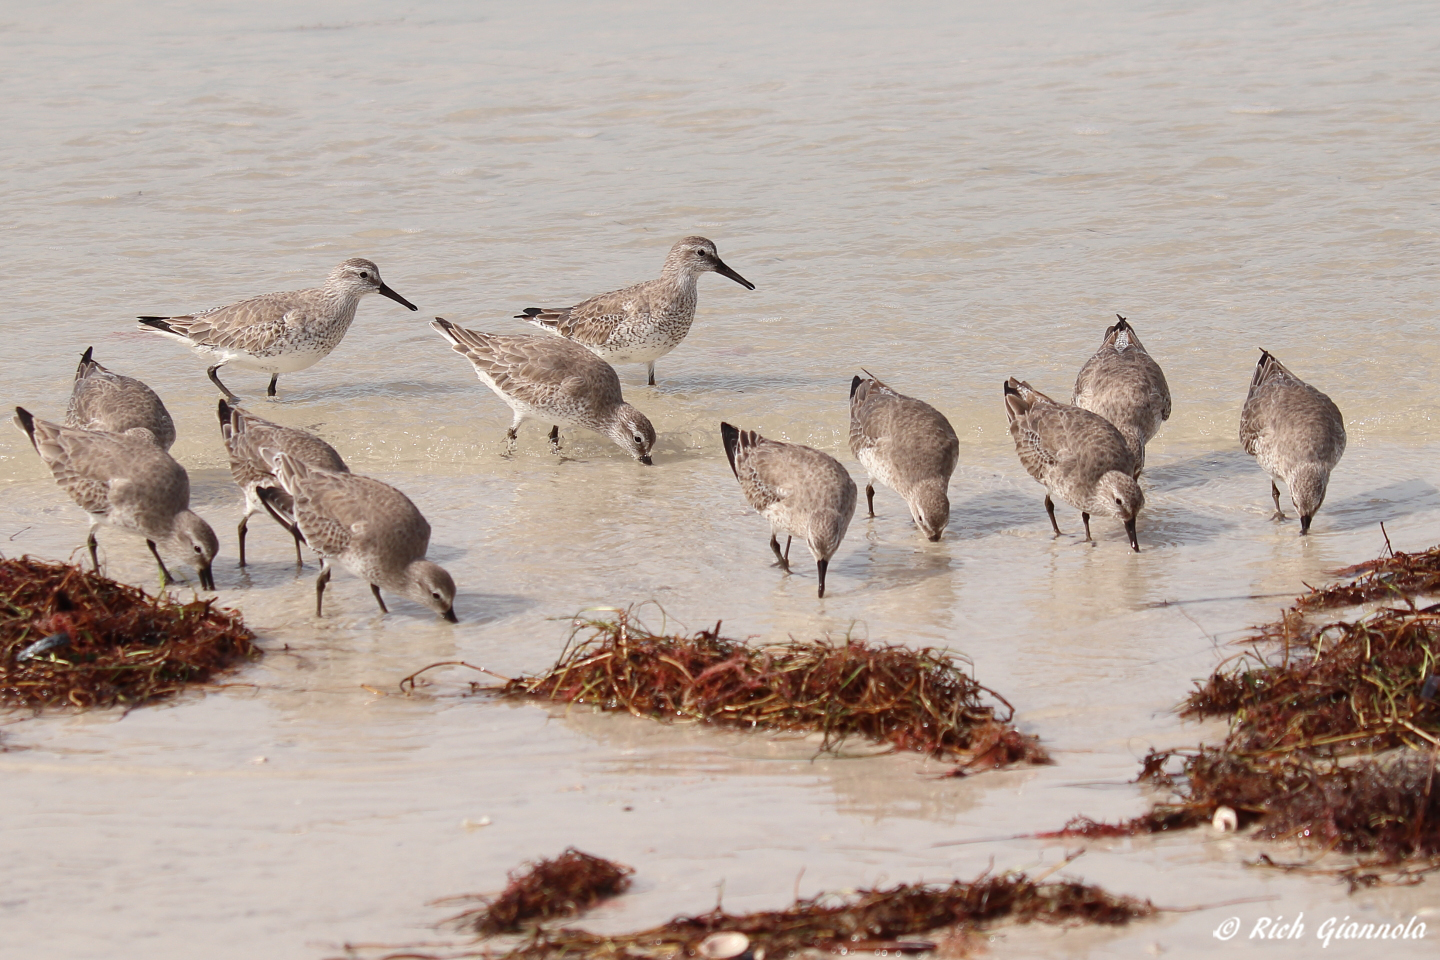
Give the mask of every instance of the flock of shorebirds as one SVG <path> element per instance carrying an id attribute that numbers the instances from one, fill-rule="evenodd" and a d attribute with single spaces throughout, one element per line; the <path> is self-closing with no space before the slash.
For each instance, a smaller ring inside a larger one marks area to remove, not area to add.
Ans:
<path id="1" fill-rule="evenodd" d="M 322 558 L 315 591 L 318 616 L 334 560 L 368 583 L 383 612 L 382 590 L 411 598 L 454 623 L 455 582 L 442 567 L 426 559 L 431 527 L 405 494 L 377 480 L 353 474 L 335 448 L 306 431 L 275 424 L 245 411 L 217 374 L 227 365 L 271 374 L 267 395 L 275 396 L 279 376 L 307 368 L 327 356 L 346 334 L 362 297 L 376 291 L 413 311 L 417 308 L 386 285 L 373 262 L 355 257 L 339 265 L 319 288 L 261 296 L 189 316 L 140 317 L 141 327 L 181 342 L 212 362 L 206 373 L 223 394 L 218 405 L 220 431 L 246 505 L 237 531 L 243 568 L 248 519 L 263 509 L 294 536 L 298 563 L 304 542 Z M 699 275 L 713 271 L 753 290 L 755 286 L 722 262 L 711 240 L 691 236 L 672 246 L 659 277 L 561 309 L 528 308 L 517 317 L 545 330 L 540 334 L 498 335 L 469 330 L 437 317 L 432 326 L 513 411 L 507 455 L 527 418 L 551 423 L 550 444 L 558 453 L 560 425 L 584 427 L 605 435 L 642 464 L 650 464 L 656 433 L 647 416 L 625 401 L 613 363 L 646 363 L 649 385 L 655 385 L 654 363 L 684 340 L 694 319 Z M 211 565 L 220 545 L 211 527 L 189 509 L 189 476 L 167 452 L 176 438 L 174 423 L 160 398 L 141 381 L 106 370 L 87 349 L 81 359 L 63 425 L 38 419 L 19 406 L 14 417 L 60 485 L 90 516 L 88 551 L 98 572 L 96 529 L 103 524 L 143 537 L 159 565 L 162 586 L 172 580 L 159 548 L 179 553 L 196 567 L 203 589 L 216 589 Z M 1060 403 L 1013 377 L 1002 388 L 1010 429 L 1022 464 L 1047 490 L 1044 505 L 1058 537 L 1053 496 L 1080 510 L 1088 542 L 1092 514 L 1122 521 L 1132 549 L 1139 551 L 1136 522 L 1145 500 L 1138 481 L 1147 444 L 1172 412 L 1165 376 L 1124 317 L 1117 317 L 1098 350 L 1079 371 L 1071 404 Z M 856 512 L 858 489 L 843 465 L 822 451 L 720 423 L 724 451 L 746 499 L 771 524 L 770 544 L 778 565 L 788 572 L 792 538 L 805 540 L 817 564 L 820 597 L 824 597 L 826 569 Z M 850 449 L 868 472 L 867 508 L 873 518 L 875 481 L 904 497 L 917 529 L 932 542 L 940 539 L 951 517 L 947 488 L 958 461 L 959 441 L 949 421 L 930 404 L 897 392 L 868 373 L 850 383 Z M 1270 475 L 1277 519 L 1284 519 L 1276 480 L 1286 484 L 1306 535 L 1346 442 L 1343 420 L 1334 403 L 1262 350 L 1241 416 L 1240 442 Z"/>

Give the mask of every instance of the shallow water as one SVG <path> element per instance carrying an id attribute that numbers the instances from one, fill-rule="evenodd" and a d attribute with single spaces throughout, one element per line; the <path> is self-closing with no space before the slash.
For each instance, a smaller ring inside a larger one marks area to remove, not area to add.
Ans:
<path id="1" fill-rule="evenodd" d="M 433 898 L 495 888 L 515 863 L 575 845 L 638 867 L 635 892 L 601 909 L 592 923 L 616 930 L 708 908 L 768 909 L 825 889 L 1055 866 L 1079 846 L 998 838 L 1144 810 L 1148 795 L 1129 783 L 1144 752 L 1217 733 L 1174 718 L 1182 694 L 1303 585 L 1382 550 L 1381 521 L 1398 550 L 1440 542 L 1434 271 L 1440 16 L 1426 3 L 966 5 L 626 5 L 349 3 L 29 7 L 0 21 L 7 114 L 3 371 L 7 402 L 59 419 L 79 352 L 152 383 L 175 414 L 197 508 L 221 533 L 220 599 L 241 608 L 271 655 L 219 691 L 129 713 L 10 719 L 3 730 L 0 919 L 6 942 L 49 957 L 323 957 L 349 942 L 401 942 L 432 936 Z M 683 625 L 763 637 L 846 632 L 962 651 L 1057 756 L 1057 766 L 937 781 L 942 767 L 904 756 L 814 758 L 815 745 L 468 698 L 469 672 L 439 673 L 418 698 L 398 696 L 398 680 L 432 661 L 461 659 L 508 675 L 549 665 L 577 609 L 649 602 Z M 263 402 L 264 375 L 234 371 L 226 380 L 265 417 L 318 430 L 359 470 L 403 488 L 433 523 L 432 554 L 461 584 L 456 628 L 401 600 L 380 617 L 363 583 L 339 573 L 313 618 L 313 561 L 297 575 L 288 536 L 257 517 L 246 572 L 233 566 L 240 498 L 228 475 L 201 361 L 132 328 L 134 314 L 181 312 L 315 283 L 346 256 L 369 256 L 420 314 L 371 297 L 341 348 Z M 500 458 L 508 411 L 423 322 L 436 314 L 476 328 L 519 333 L 518 307 L 562 304 L 655 275 L 671 242 L 703 233 L 758 290 L 704 276 L 696 326 L 646 389 L 641 366 L 621 369 L 627 395 L 660 430 L 655 468 L 642 468 L 598 436 L 567 431 L 562 461 L 529 424 L 513 461 Z M 919 539 L 899 498 L 879 490 L 876 520 L 856 517 L 819 603 L 808 556 L 787 579 L 771 566 L 765 524 L 742 501 L 719 446 L 719 419 L 827 449 L 864 480 L 845 444 L 848 380 L 861 366 L 948 414 L 963 442 L 950 531 L 939 545 Z M 1107 931 L 1006 931 L 996 956 L 1195 956 L 1262 949 L 1246 936 L 1259 916 L 1440 919 L 1430 887 L 1347 893 L 1331 881 L 1246 868 L 1260 847 L 1206 833 L 1092 845 L 1066 872 L 1173 907 L 1251 900 Z M 1007 435 L 999 385 L 1013 374 L 1063 398 L 1116 311 L 1129 317 L 1171 381 L 1176 412 L 1151 447 L 1138 557 L 1115 522 L 1096 520 L 1097 546 L 1078 542 L 1079 516 L 1062 505 L 1058 541 Z M 1310 539 L 1269 521 L 1268 483 L 1236 442 L 1237 417 L 1259 345 L 1331 395 L 1345 413 L 1350 443 Z M 51 558 L 80 557 L 85 524 L 14 430 L 0 433 L 0 548 Z M 108 573 L 154 588 L 144 544 L 101 532 Z M 1245 927 L 1227 948 L 1210 934 L 1229 915 Z M 1266 955 L 1309 956 L 1311 935 Z M 1398 943 L 1394 956 L 1430 956 L 1432 944 Z M 1336 955 L 1367 955 L 1374 944 L 1335 944 Z"/>

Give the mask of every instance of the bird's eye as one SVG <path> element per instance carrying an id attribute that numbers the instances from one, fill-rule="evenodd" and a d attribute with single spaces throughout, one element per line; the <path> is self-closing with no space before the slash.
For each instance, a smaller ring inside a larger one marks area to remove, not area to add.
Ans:
<path id="1" fill-rule="evenodd" d="M 439 595 L 438 592 L 432 592 L 432 597 L 438 600 L 441 599 L 440 593 Z"/>
<path id="2" fill-rule="evenodd" d="M 1117 505 L 1122 505 L 1123 507 L 1123 504 L 1120 498 L 1116 498 L 1115 501 Z"/>
<path id="3" fill-rule="evenodd" d="M 635 435 L 634 439 L 637 444 L 643 445 L 643 437 L 639 435 Z"/>
<path id="4" fill-rule="evenodd" d="M 360 277 L 363 279 L 369 279 L 370 277 L 368 271 L 361 270 Z"/>

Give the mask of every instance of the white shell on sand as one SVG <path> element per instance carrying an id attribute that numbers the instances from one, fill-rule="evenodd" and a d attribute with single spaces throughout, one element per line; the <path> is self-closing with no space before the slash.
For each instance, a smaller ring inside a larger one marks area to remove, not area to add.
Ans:
<path id="1" fill-rule="evenodd" d="M 749 945 L 749 938 L 743 933 L 731 931 L 723 931 L 712 934 L 700 943 L 697 949 L 698 954 L 707 960 L 729 960 L 744 953 Z"/>

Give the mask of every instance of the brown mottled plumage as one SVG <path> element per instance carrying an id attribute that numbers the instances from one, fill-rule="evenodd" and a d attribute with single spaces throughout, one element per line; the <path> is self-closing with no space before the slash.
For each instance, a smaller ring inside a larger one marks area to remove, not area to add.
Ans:
<path id="1" fill-rule="evenodd" d="M 1089 521 L 1091 514 L 1104 514 L 1123 521 L 1132 549 L 1139 551 L 1135 522 L 1145 498 L 1135 478 L 1134 459 L 1124 438 L 1107 419 L 1075 406 L 1062 404 L 1033 389 L 1028 383 L 1012 378 L 1005 383 L 1003 391 L 1010 431 L 1021 461 L 1032 477 L 1047 487 L 1045 505 L 1056 536 L 1060 535 L 1051 494 L 1081 510 L 1087 540 L 1091 540 Z"/>
<path id="2" fill-rule="evenodd" d="M 519 425 L 528 418 L 554 423 L 550 435 L 552 447 L 559 452 L 559 424 L 586 427 L 609 438 L 642 464 L 652 464 L 651 453 L 656 437 L 653 426 L 643 413 L 624 401 L 618 376 L 610 365 L 586 349 L 564 339 L 542 335 L 495 335 L 463 328 L 438 317 L 431 325 L 462 355 L 471 361 L 478 377 L 512 408 L 514 419 L 506 435 L 513 446 Z"/>
<path id="3" fill-rule="evenodd" d="M 1296 377 L 1267 351 L 1261 351 L 1241 415 L 1240 438 L 1243 447 L 1272 478 L 1272 496 L 1275 506 L 1274 520 L 1284 520 L 1276 479 L 1285 483 L 1301 521 L 1301 535 L 1307 535 L 1314 515 L 1324 501 L 1331 472 L 1341 458 L 1347 444 L 1342 413 L 1328 396 Z"/>
<path id="4" fill-rule="evenodd" d="M 196 567 L 203 589 L 215 590 L 211 566 L 219 544 L 210 526 L 189 509 L 189 479 L 185 469 L 155 443 L 150 429 L 136 428 L 120 434 L 80 429 L 37 419 L 25 409 L 17 406 L 14 422 L 28 437 L 59 485 L 90 517 L 91 525 L 86 541 L 95 570 L 99 571 L 95 530 L 103 524 L 144 537 L 159 566 L 163 584 L 172 579 L 157 548 L 157 542 L 174 547 Z"/>
<path id="5" fill-rule="evenodd" d="M 269 462 L 281 490 L 293 500 L 293 519 L 309 545 L 321 556 L 323 565 L 316 581 L 317 616 L 322 614 L 324 589 L 331 575 L 332 558 L 369 584 L 382 612 L 389 612 L 379 592 L 384 588 L 429 607 L 449 622 L 456 622 L 453 606 L 455 584 L 446 570 L 426 559 L 431 527 L 411 501 L 397 489 L 372 478 L 310 466 L 286 452 L 262 447 L 259 454 Z M 272 501 L 274 494 L 261 487 L 261 500 Z"/>
<path id="6" fill-rule="evenodd" d="M 1145 446 L 1171 414 L 1171 395 L 1164 375 L 1158 364 L 1148 353 L 1126 318 L 1117 314 L 1117 323 L 1107 328 L 1101 347 L 1083 366 L 1076 380 L 1072 402 L 1076 406 L 1102 416 L 1113 424 L 1125 439 L 1135 461 L 1135 474 L 1137 479 L 1144 466 Z"/>
<path id="7" fill-rule="evenodd" d="M 193 315 L 167 317 L 139 316 L 141 329 L 167 336 L 192 348 L 197 354 L 216 361 L 206 373 L 229 401 L 238 399 L 218 378 L 218 369 L 228 363 L 238 367 L 272 373 L 267 393 L 274 397 L 279 375 L 304 369 L 324 358 L 341 342 L 353 320 L 361 297 L 375 291 L 413 311 L 417 308 L 383 283 L 375 263 L 362 258 L 352 258 L 335 267 L 322 287 L 289 292 L 267 294 Z"/>
<path id="8" fill-rule="evenodd" d="M 770 522 L 772 533 L 770 544 L 780 567 L 788 573 L 789 539 L 798 536 L 805 540 L 816 561 L 819 580 L 818 596 L 824 598 L 827 565 L 845 536 L 857 505 L 857 487 L 844 467 L 832 457 L 811 447 L 767 439 L 752 431 L 744 431 L 722 421 L 720 428 L 727 457 L 748 503 Z M 787 546 L 782 554 L 776 535 L 787 534 Z"/>
<path id="9" fill-rule="evenodd" d="M 693 235 L 675 243 L 666 258 L 660 278 L 596 296 L 568 308 L 527 308 L 518 318 L 584 346 L 609 363 L 646 363 L 649 385 L 655 385 L 654 362 L 682 343 L 693 322 L 698 295 L 697 278 L 703 272 L 717 272 L 752 290 L 756 287 L 721 261 L 712 240 Z"/>
<path id="10" fill-rule="evenodd" d="M 297 565 L 303 563 L 300 548 L 302 537 L 294 521 L 292 498 L 281 489 L 269 461 L 259 453 L 262 447 L 283 451 L 309 465 L 336 472 L 348 472 L 348 467 L 338 453 L 328 443 L 305 431 L 273 423 L 231 406 L 223 398 L 218 401 L 218 414 L 222 436 L 229 458 L 232 475 L 244 493 L 245 511 L 238 526 L 239 566 L 246 566 L 245 544 L 249 517 L 264 509 L 290 532 L 295 540 Z M 269 491 L 268 501 L 261 496 L 261 489 Z"/>
<path id="11" fill-rule="evenodd" d="M 948 484 L 958 462 L 959 441 L 950 423 L 939 411 L 922 401 L 901 394 L 872 376 L 866 379 L 856 376 L 851 382 L 849 447 L 871 476 L 865 490 L 869 515 L 874 517 L 874 480 L 893 488 L 906 501 L 917 528 L 931 541 L 939 541 L 950 518 Z"/>
<path id="12" fill-rule="evenodd" d="M 66 425 L 92 431 L 123 433 L 134 428 L 143 428 L 150 432 L 161 449 L 168 451 L 176 440 L 176 432 L 172 417 L 157 394 L 141 381 L 109 370 L 93 359 L 93 346 L 85 351 L 79 362 L 66 414 Z"/>

